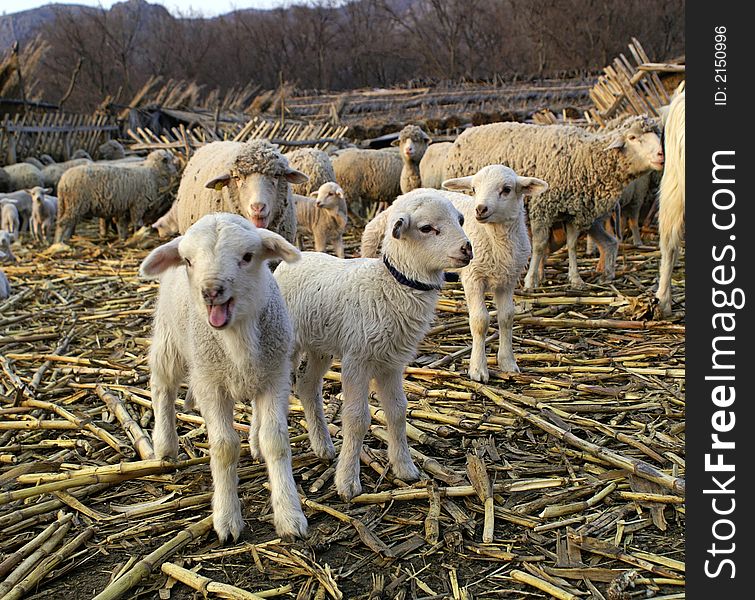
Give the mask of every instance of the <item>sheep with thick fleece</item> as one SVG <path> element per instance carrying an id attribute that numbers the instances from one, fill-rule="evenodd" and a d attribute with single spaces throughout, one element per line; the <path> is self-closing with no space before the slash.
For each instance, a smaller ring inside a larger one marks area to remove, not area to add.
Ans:
<path id="1" fill-rule="evenodd" d="M 421 187 L 440 189 L 445 178 L 445 163 L 448 152 L 452 146 L 454 142 L 438 142 L 429 145 L 419 164 L 419 168 L 421 180 Z"/>
<path id="2" fill-rule="evenodd" d="M 43 186 L 43 180 L 42 171 L 34 165 L 24 162 L 5 166 L 4 168 L 10 179 L 9 188 L 12 191 L 28 189 L 37 186 Z"/>
<path id="3" fill-rule="evenodd" d="M 7 231 L 13 241 L 17 240 L 20 234 L 20 222 L 19 213 L 15 204 L 8 202 L 0 206 L 0 229 Z"/>
<path id="4" fill-rule="evenodd" d="M 468 266 L 459 271 L 466 298 L 473 342 L 469 371 L 470 379 L 487 382 L 489 378 L 486 356 L 485 339 L 490 320 L 485 301 L 485 293 L 492 290 L 497 308 L 499 333 L 498 368 L 504 372 L 519 372 L 513 352 L 512 335 L 514 312 L 513 293 L 521 275 L 526 268 L 531 249 L 525 218 L 524 197 L 532 198 L 546 191 L 549 185 L 544 181 L 533 177 L 521 177 L 505 165 L 488 165 L 472 176 L 444 181 L 443 186 L 450 190 L 473 191 L 474 197 L 453 191 L 442 192 L 464 216 L 464 230 L 472 243 L 474 257 Z M 362 239 L 362 256 L 376 256 L 381 234 L 393 210 L 389 208 L 366 225 Z"/>
<path id="5" fill-rule="evenodd" d="M 665 318 L 672 313 L 671 298 L 671 276 L 684 236 L 685 218 L 685 93 L 682 89 L 672 100 L 667 113 L 664 126 L 664 134 L 666 165 L 661 180 L 659 192 L 659 201 L 658 224 L 660 242 L 661 258 L 658 289 L 656 295 L 659 301 L 658 313 Z"/>
<path id="6" fill-rule="evenodd" d="M 108 220 L 115 218 L 118 233 L 121 238 L 127 237 L 129 222 L 135 230 L 142 226 L 143 216 L 149 207 L 159 200 L 161 190 L 169 186 L 172 179 L 177 173 L 172 153 L 165 150 L 155 150 L 149 154 L 142 166 L 122 166 L 96 163 L 74 167 L 63 174 L 58 187 L 59 210 L 55 238 L 58 243 L 69 240 L 78 221 L 88 216 L 93 216 Z"/>
<path id="7" fill-rule="evenodd" d="M 237 464 L 241 445 L 234 427 L 234 404 L 254 402 L 249 441 L 252 456 L 266 462 L 276 531 L 281 537 L 305 536 L 307 526 L 293 478 L 287 422 L 293 330 L 283 300 L 267 263 L 271 258 L 295 262 L 301 253 L 278 234 L 257 228 L 239 215 L 217 213 L 205 215 L 180 236 L 152 251 L 139 267 L 142 277 L 160 277 L 160 288 L 154 315 L 154 329 L 149 358 L 155 424 L 153 438 L 156 459 L 176 458 L 179 449 L 175 412 L 176 393 L 183 379 L 189 378 L 194 401 L 205 420 L 210 449 L 210 465 L 214 487 L 212 503 L 214 527 L 221 541 L 238 537 L 244 525 L 238 494 Z"/>
<path id="8" fill-rule="evenodd" d="M 398 152 L 383 149 L 379 150 L 371 150 L 352 148 L 347 148 L 333 156 L 332 161 L 337 183 L 341 186 L 349 201 L 350 206 L 355 212 L 365 214 L 371 203 L 384 204 L 390 204 L 401 192 L 401 175 L 404 168 L 403 160 Z"/>
<path id="9" fill-rule="evenodd" d="M 415 357 L 417 346 L 429 329 L 444 280 L 444 269 L 467 266 L 472 256 L 472 248 L 460 224 L 463 217 L 448 200 L 435 190 L 418 189 L 399 197 L 394 203 L 384 232 L 383 258 L 342 259 L 321 253 L 305 252 L 297 264 L 280 264 L 274 272 L 293 322 L 295 335 L 294 356 L 305 353 L 306 367 L 297 376 L 297 394 L 303 404 L 312 447 L 316 455 L 325 459 L 333 458 L 335 453 L 325 420 L 322 401 L 322 381 L 333 357 L 341 358 L 343 399 L 342 416 L 343 443 L 336 469 L 335 482 L 339 495 L 346 501 L 361 493 L 359 473 L 362 442 L 370 423 L 369 384 L 373 379 L 388 422 L 388 458 L 394 474 L 402 480 L 414 480 L 420 475 L 412 461 L 406 439 L 405 411 L 407 402 L 402 385 L 404 367 Z"/>
<path id="10" fill-rule="evenodd" d="M 54 228 L 57 215 L 58 201 L 57 197 L 48 194 L 52 191 L 48 188 L 36 187 L 30 190 L 32 202 L 31 232 L 34 239 L 38 241 L 47 241 L 54 233 Z"/>
<path id="11" fill-rule="evenodd" d="M 329 156 L 322 150 L 311 148 L 300 148 L 285 155 L 291 168 L 295 169 L 306 175 L 309 179 L 306 183 L 292 185 L 292 193 L 304 196 L 309 196 L 320 188 L 324 183 L 336 181 L 335 173 Z"/>
<path id="12" fill-rule="evenodd" d="M 343 236 L 348 220 L 348 210 L 344 192 L 336 182 L 326 182 L 309 197 L 294 194 L 294 199 L 296 203 L 297 227 L 297 237 L 300 241 L 301 233 L 307 233 L 313 237 L 315 252 L 325 252 L 328 243 L 332 240 L 336 256 L 343 258 L 344 254 Z"/>
<path id="13" fill-rule="evenodd" d="M 231 141 L 213 142 L 202 147 L 194 154 L 185 167 L 176 197 L 176 215 L 180 232 L 184 232 L 197 220 L 206 214 L 214 212 L 229 212 L 242 215 L 258 227 L 265 228 L 280 234 L 290 242 L 294 243 L 296 230 L 296 213 L 290 185 L 306 183 L 307 176 L 290 166 L 286 158 L 275 147 L 265 140 L 253 140 L 244 143 Z"/>
<path id="14" fill-rule="evenodd" d="M 176 204 L 174 201 L 169 210 L 165 213 L 150 226 L 157 231 L 159 238 L 165 238 L 178 233 L 178 223 L 176 213 Z"/>
<path id="15" fill-rule="evenodd" d="M 547 251 L 550 228 L 555 223 L 565 221 L 569 254 L 569 282 L 576 289 L 584 285 L 577 268 L 577 239 L 581 231 L 588 230 L 606 255 L 603 277 L 607 280 L 613 279 L 618 245 L 617 239 L 604 230 L 601 218 L 612 211 L 628 182 L 651 170 L 661 170 L 663 166 L 663 152 L 655 122 L 644 115 L 627 119 L 615 130 L 593 133 L 570 125 L 536 125 L 517 123 L 497 123 L 470 128 L 458 137 L 449 151 L 446 162 L 446 174 L 448 178 L 472 175 L 483 166 L 493 163 L 506 164 L 518 172 L 535 175 L 549 181 L 549 192 L 528 200 L 527 209 L 532 232 L 532 257 L 525 281 L 526 289 L 539 285 L 539 270 Z"/>
<path id="16" fill-rule="evenodd" d="M 401 193 L 406 193 L 422 186 L 420 174 L 420 163 L 426 151 L 431 140 L 429 136 L 418 126 L 414 125 L 406 125 L 399 133 L 398 139 L 394 141 L 392 145 L 397 146 L 403 164 L 400 179 L 400 187 Z"/>

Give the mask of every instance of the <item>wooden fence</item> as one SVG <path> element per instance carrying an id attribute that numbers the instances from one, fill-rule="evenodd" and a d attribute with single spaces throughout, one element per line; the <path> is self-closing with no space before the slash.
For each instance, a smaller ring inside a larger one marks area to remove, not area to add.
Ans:
<path id="1" fill-rule="evenodd" d="M 106 115 L 84 115 L 57 112 L 53 113 L 17 115 L 11 116 L 5 115 L 0 123 L 0 155 L 7 164 L 12 164 L 28 157 L 49 154 L 56 160 L 67 160 L 76 149 L 84 149 L 93 157 L 99 145 L 105 141 L 118 136 L 120 129 L 114 118 Z"/>

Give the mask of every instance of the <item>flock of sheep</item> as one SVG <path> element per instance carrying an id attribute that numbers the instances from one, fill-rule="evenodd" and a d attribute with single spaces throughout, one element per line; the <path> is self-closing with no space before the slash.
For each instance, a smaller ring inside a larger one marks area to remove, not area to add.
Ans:
<path id="1" fill-rule="evenodd" d="M 604 225 L 617 206 L 630 206 L 634 196 L 647 194 L 651 172 L 661 172 L 659 221 L 662 261 L 658 298 L 663 315 L 671 312 L 670 275 L 684 232 L 684 91 L 678 92 L 665 115 L 665 154 L 657 122 L 645 116 L 628 117 L 596 133 L 575 126 L 499 123 L 469 128 L 454 141 L 434 144 L 418 126 L 404 127 L 394 148 L 380 150 L 344 149 L 332 156 L 307 148 L 285 155 L 266 141 L 214 142 L 200 148 L 185 165 L 173 206 L 152 224 L 162 238 L 180 234 L 153 250 L 141 264 L 140 275 L 161 280 L 149 360 L 155 420 L 154 443 L 156 458 L 175 458 L 179 450 L 174 403 L 181 384 L 188 380 L 187 407 L 196 406 L 206 421 L 214 486 L 213 523 L 220 540 L 238 537 L 243 526 L 235 472 L 241 444 L 233 428 L 233 404 L 254 402 L 249 439 L 251 454 L 267 464 L 276 531 L 287 538 L 306 535 L 307 524 L 293 480 L 287 422 L 291 375 L 304 408 L 312 450 L 324 460 L 336 457 L 323 411 L 322 380 L 334 357 L 341 360 L 343 438 L 334 480 L 339 495 L 346 501 L 361 493 L 359 453 L 370 422 L 369 393 L 372 382 L 388 422 L 388 457 L 393 474 L 406 482 L 420 477 L 407 445 L 403 372 L 429 329 L 444 281 L 457 270 L 466 295 L 472 339 L 469 378 L 485 383 L 489 379 L 485 343 L 490 320 L 484 293 L 493 292 L 499 329 L 498 368 L 506 373 L 519 371 L 512 348 L 515 288 L 526 270 L 525 288 L 539 286 L 546 254 L 554 248 L 552 231 L 565 228 L 571 286 L 584 286 L 577 267 L 577 239 L 586 231 L 600 250 L 603 279 L 614 278 L 618 241 Z M 101 231 L 114 222 L 121 237 L 143 225 L 144 216 L 177 173 L 171 153 L 157 150 L 141 161 L 128 161 L 112 143 L 107 160 L 82 162 L 58 170 L 58 179 L 44 179 L 45 170 L 57 165 L 14 165 L 4 170 L 20 190 L 2 195 L 2 251 L 12 258 L 11 243 L 27 226 L 39 240 L 50 237 L 56 217 L 55 241 L 67 241 L 82 218 L 99 218 Z M 386 205 L 364 228 L 360 258 L 344 259 L 343 236 L 349 213 L 366 214 L 373 202 Z M 295 245 L 303 232 L 313 237 L 316 252 L 301 252 Z M 34 169 L 40 179 L 21 174 Z"/>

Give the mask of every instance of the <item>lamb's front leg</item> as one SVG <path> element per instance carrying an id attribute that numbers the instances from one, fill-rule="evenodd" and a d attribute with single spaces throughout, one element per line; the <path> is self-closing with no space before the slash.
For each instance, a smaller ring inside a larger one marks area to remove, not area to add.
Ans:
<path id="1" fill-rule="evenodd" d="M 544 263 L 548 248 L 550 233 L 550 227 L 541 225 L 536 223 L 532 223 L 532 253 L 528 270 L 525 278 L 524 285 L 525 289 L 531 290 L 535 288 L 539 285 L 544 273 Z"/>
<path id="2" fill-rule="evenodd" d="M 472 380 L 485 383 L 489 380 L 489 373 L 487 365 L 485 342 L 490 319 L 485 302 L 485 285 L 483 281 L 472 278 L 463 278 L 463 284 L 469 315 L 469 320 L 472 339 L 472 349 L 470 358 L 469 375 Z"/>
<path id="3" fill-rule="evenodd" d="M 154 415 L 153 446 L 155 458 L 160 459 L 175 459 L 178 454 L 179 447 L 176 423 L 176 399 L 179 386 L 184 375 L 184 366 L 170 338 L 157 322 L 149 355 L 150 383 Z"/>
<path id="4" fill-rule="evenodd" d="M 515 307 L 513 299 L 514 290 L 512 286 L 504 286 L 496 289 L 494 295 L 497 311 L 497 317 L 499 332 L 499 348 L 497 356 L 497 363 L 500 370 L 504 372 L 520 372 L 513 351 L 512 338 L 512 334 L 515 311 Z"/>
<path id="5" fill-rule="evenodd" d="M 616 237 L 606 231 L 601 220 L 597 219 L 590 227 L 589 232 L 593 237 L 601 250 L 601 257 L 604 261 L 602 280 L 607 281 L 613 281 L 615 274 L 615 267 L 618 250 L 618 241 Z"/>
<path id="6" fill-rule="evenodd" d="M 369 399 L 369 375 L 366 370 L 366 366 L 357 360 L 350 360 L 344 357 L 342 361 L 342 392 L 343 396 L 342 411 L 342 423 L 343 441 L 338 460 L 335 477 L 336 488 L 341 498 L 345 501 L 349 501 L 355 496 L 359 495 L 362 490 L 360 480 L 360 457 L 363 441 L 370 424 Z"/>
<path id="7" fill-rule="evenodd" d="M 199 409 L 205 420 L 210 449 L 210 464 L 214 489 L 212 498 L 213 524 L 221 542 L 225 542 L 230 537 L 237 540 L 244 526 L 238 494 L 238 485 L 237 466 L 240 450 L 240 440 L 233 427 L 233 412 L 234 402 L 228 395 L 220 393 L 214 385 L 193 384 Z"/>
<path id="8" fill-rule="evenodd" d="M 585 284 L 579 274 L 577 258 L 577 243 L 580 231 L 579 228 L 572 223 L 567 223 L 566 226 L 568 257 L 568 277 L 570 286 L 576 289 L 584 288 Z M 600 242 L 596 238 L 596 242 Z"/>
<path id="9" fill-rule="evenodd" d="M 377 390 L 377 395 L 386 417 L 388 437 L 388 456 L 391 467 L 395 475 L 402 481 L 412 481 L 418 479 L 420 475 L 419 471 L 412 461 L 406 435 L 406 416 L 407 400 L 403 388 L 403 369 L 397 369 L 378 373 L 374 379 Z"/>
<path id="10" fill-rule="evenodd" d="M 255 402 L 255 411 L 259 424 L 259 447 L 267 467 L 274 521 L 277 534 L 284 539 L 292 539 L 296 537 L 305 537 L 307 532 L 307 521 L 302 511 L 292 472 L 292 457 L 287 424 L 289 384 L 288 379 L 288 368 L 280 384 L 258 396 Z"/>
<path id="11" fill-rule="evenodd" d="M 344 258 L 345 255 L 344 250 L 344 243 L 343 239 L 342 234 L 335 238 L 334 247 L 335 255 L 340 258 Z"/>

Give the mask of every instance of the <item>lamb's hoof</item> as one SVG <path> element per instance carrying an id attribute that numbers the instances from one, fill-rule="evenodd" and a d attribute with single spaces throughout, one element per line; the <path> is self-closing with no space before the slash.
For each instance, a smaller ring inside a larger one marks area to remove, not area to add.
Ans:
<path id="1" fill-rule="evenodd" d="M 174 442 L 154 442 L 154 458 L 162 460 L 173 461 L 178 457 L 179 449 L 177 438 Z"/>
<path id="2" fill-rule="evenodd" d="M 358 477 L 349 481 L 340 481 L 338 477 L 336 477 L 336 487 L 339 497 L 345 502 L 350 502 L 355 497 L 362 493 L 362 487 Z"/>
<path id="3" fill-rule="evenodd" d="M 572 289 L 579 290 L 585 289 L 586 285 L 584 281 L 580 278 L 575 280 L 570 280 L 569 284 Z"/>
<path id="4" fill-rule="evenodd" d="M 237 542 L 244 527 L 244 522 L 239 512 L 234 512 L 229 515 L 213 515 L 213 525 L 220 541 L 224 545 L 232 540 Z"/>
<path id="5" fill-rule="evenodd" d="M 326 439 L 328 440 L 316 442 L 312 441 L 311 445 L 313 451 L 318 458 L 326 462 L 332 462 L 336 456 L 336 451 L 331 439 Z"/>
<path id="6" fill-rule="evenodd" d="M 486 365 L 484 368 L 479 368 L 470 366 L 469 371 L 469 377 L 474 381 L 482 383 L 487 383 L 489 380 L 489 372 Z"/>
<path id="7" fill-rule="evenodd" d="M 615 277 L 613 273 L 607 273 L 603 272 L 597 279 L 598 283 L 603 284 L 607 284 L 613 282 L 613 281 Z"/>
<path id="8" fill-rule="evenodd" d="M 392 464 L 391 468 L 396 477 L 400 480 L 406 482 L 419 480 L 420 476 L 420 472 L 419 470 L 412 461 L 399 464 Z"/>
<path id="9" fill-rule="evenodd" d="M 499 370 L 505 373 L 520 373 L 520 370 L 514 358 L 504 358 L 499 356 L 497 362 Z"/>
<path id="10" fill-rule="evenodd" d="M 274 521 L 277 535 L 286 541 L 290 542 L 297 538 L 304 539 L 307 537 L 308 523 L 306 517 L 299 508 L 298 510 L 291 510 L 282 515 L 274 513 Z"/>

